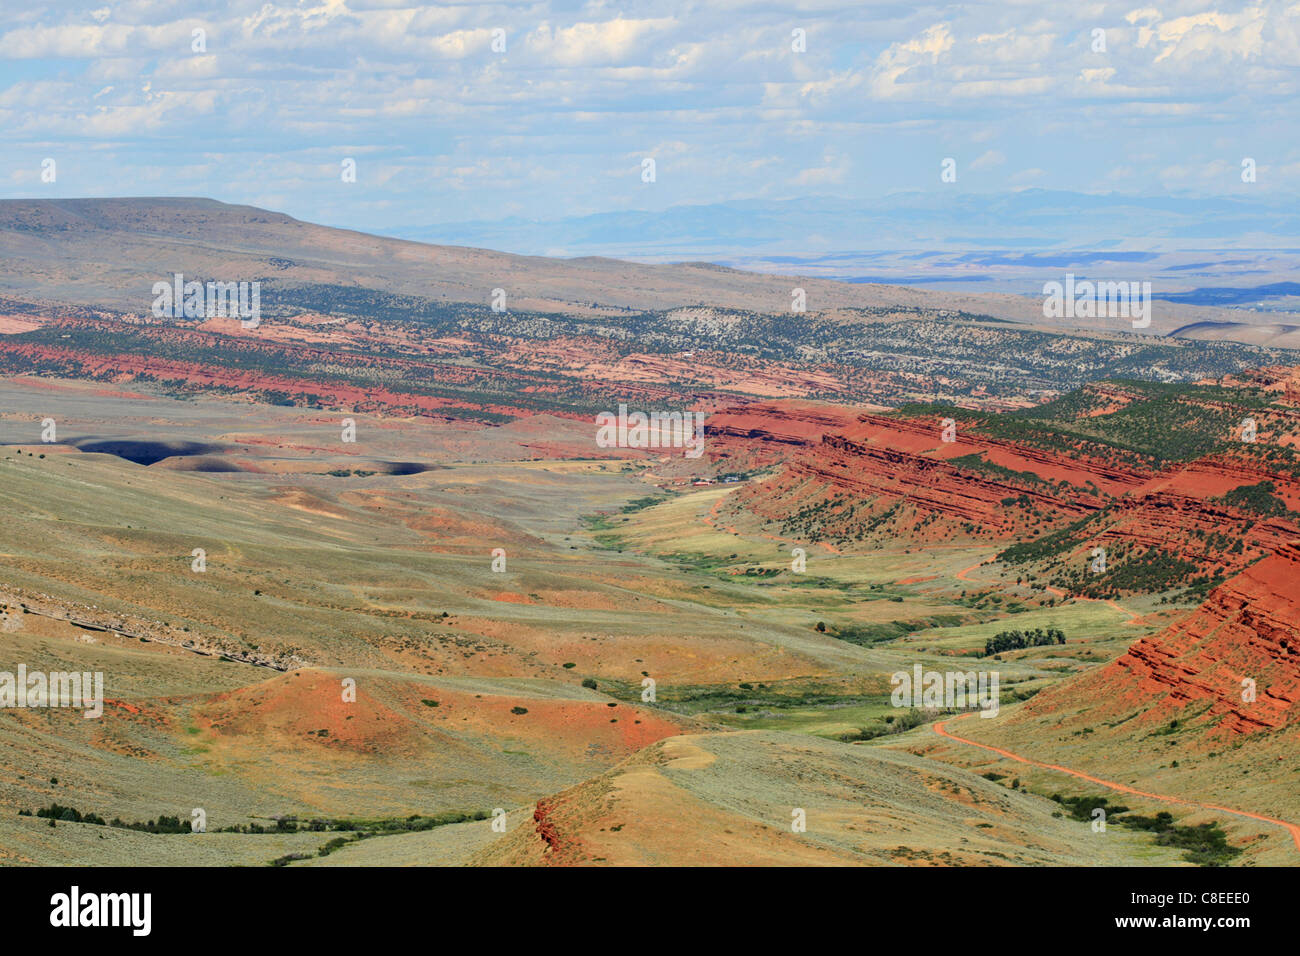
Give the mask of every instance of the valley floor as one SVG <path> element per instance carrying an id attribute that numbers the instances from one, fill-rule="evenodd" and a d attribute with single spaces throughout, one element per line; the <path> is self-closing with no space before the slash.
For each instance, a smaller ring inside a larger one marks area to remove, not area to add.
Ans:
<path id="1" fill-rule="evenodd" d="M 554 449 L 591 441 L 573 422 L 520 422 L 491 429 L 357 417 L 357 441 L 342 441 L 340 416 L 308 409 L 100 393 L 85 383 L 49 383 L 39 391 L 9 381 L 0 390 L 10 411 L 0 418 L 0 597 L 0 670 L 102 672 L 105 713 L 95 720 L 70 707 L 0 711 L 0 862 L 11 864 L 253 865 L 630 864 L 1189 865 L 1184 850 L 1117 823 L 1100 833 L 1059 801 L 1108 789 L 1085 767 L 1051 768 L 1053 741 L 1012 721 L 1038 692 L 1101 666 L 1191 610 L 1146 597 L 1112 601 L 1067 600 L 1010 584 L 990 562 L 997 550 L 975 539 L 914 549 L 901 540 L 854 555 L 719 521 L 720 506 L 742 483 L 663 492 L 652 480 L 657 461 Z M 1300 862 L 1300 802 L 1267 788 L 1267 809 L 1253 809 L 1251 786 L 1211 801 L 1187 775 L 1167 774 L 1146 794 L 1124 791 L 1131 813 L 1170 809 L 1180 823 L 1216 822 L 1241 853 L 1233 863 Z M 999 672 L 1002 714 L 994 721 L 893 705 L 890 675 L 914 669 Z M 35 437 L 31 423 L 52 415 L 67 438 L 148 436 L 162 455 L 150 464 Z M 1065 642 L 982 657 L 985 641 L 1010 627 L 1061 630 Z M 186 833 L 199 810 L 208 833 Z"/>

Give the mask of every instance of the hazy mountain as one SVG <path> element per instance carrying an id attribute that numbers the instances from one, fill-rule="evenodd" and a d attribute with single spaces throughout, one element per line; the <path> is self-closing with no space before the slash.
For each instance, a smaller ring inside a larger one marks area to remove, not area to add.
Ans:
<path id="1" fill-rule="evenodd" d="M 778 263 L 761 274 L 704 262 L 649 264 L 602 257 L 548 258 L 453 245 L 435 245 L 306 223 L 278 212 L 193 198 L 0 200 L 0 294 L 24 302 L 69 304 L 143 315 L 151 308 L 154 284 L 180 273 L 190 279 L 261 282 L 268 292 L 291 287 L 361 289 L 430 302 L 489 304 L 496 289 L 504 290 L 508 310 L 605 315 L 703 305 L 774 314 L 791 314 L 792 290 L 804 289 L 808 311 L 833 313 L 866 308 L 953 310 L 1045 325 L 1041 296 L 839 281 L 815 275 L 800 262 Z M 1155 309 L 1148 332 L 1161 333 L 1200 323 L 1226 323 L 1217 337 L 1267 342 L 1246 326 L 1254 323 L 1297 324 L 1300 315 L 1275 311 L 1264 318 L 1239 310 L 1180 304 Z M 707 235 L 702 223 L 712 220 L 711 206 L 675 211 L 689 221 L 646 218 L 644 234 L 658 237 Z M 1129 319 L 1059 319 L 1050 325 L 1132 332 Z M 731 222 L 750 221 L 743 210 L 791 209 L 788 204 L 736 204 Z M 1045 216 L 1061 214 L 1044 193 L 1038 195 Z M 930 202 L 933 216 L 951 214 Z M 768 228 L 775 233 L 780 227 L 771 212 Z M 843 211 L 824 222 L 845 222 Z"/>
<path id="2" fill-rule="evenodd" d="M 1300 213 L 1293 207 L 1245 195 L 1215 198 L 1145 197 L 1032 189 L 998 194 L 966 193 L 953 186 L 935 191 L 898 193 L 873 201 L 817 197 L 780 201 L 748 200 L 702 205 L 680 205 L 656 211 L 622 211 L 536 222 L 517 218 L 452 223 L 402 231 L 404 237 L 425 241 L 478 245 L 531 254 L 568 255 L 597 253 L 645 256 L 684 256 L 705 253 L 744 254 L 823 255 L 831 251 L 995 249 L 1026 251 L 1056 249 L 1139 250 L 1249 247 L 1282 249 L 1300 247 Z"/>

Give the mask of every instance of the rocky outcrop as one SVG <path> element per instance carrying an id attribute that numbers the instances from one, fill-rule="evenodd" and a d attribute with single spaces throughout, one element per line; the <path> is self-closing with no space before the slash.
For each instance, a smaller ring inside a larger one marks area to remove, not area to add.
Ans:
<path id="1" fill-rule="evenodd" d="M 358 411 L 403 413 L 454 418 L 464 414 L 485 411 L 493 415 L 516 416 L 527 414 L 526 410 L 508 403 L 484 404 L 374 384 L 356 384 L 343 373 L 355 373 L 358 380 L 369 371 L 367 363 L 350 357 L 345 364 L 337 355 L 316 350 L 278 346 L 253 346 L 235 341 L 228 359 L 236 352 L 246 357 L 242 362 L 191 359 L 125 352 L 101 351 L 22 342 L 0 341 L 0 369 L 66 375 L 114 382 L 153 381 L 189 391 L 259 396 L 284 395 L 295 401 Z M 473 386 L 476 380 L 451 365 L 392 361 L 414 377 Z M 213 337 L 193 332 L 191 336 L 198 345 L 212 345 Z"/>
<path id="2" fill-rule="evenodd" d="M 1293 542 L 1211 591 L 1203 605 L 1177 624 L 1138 641 L 1121 657 L 1104 667 L 1035 697 L 1025 706 L 1028 714 L 1048 714 L 1085 705 L 1093 719 L 1100 721 L 1140 710 L 1146 723 L 1164 723 L 1193 708 L 1196 720 L 1212 724 L 1217 738 L 1295 726 L 1300 719 L 1300 542 Z"/>
<path id="3" fill-rule="evenodd" d="M 1083 440 L 1057 449 L 992 437 L 965 425 L 944 437 L 940 418 L 858 414 L 836 426 L 824 418 L 791 415 L 780 402 L 750 406 L 725 424 L 724 439 L 736 447 L 748 442 L 760 448 L 750 455 L 764 461 L 784 453 L 784 464 L 774 478 L 748 486 L 728 504 L 730 524 L 743 525 L 745 512 L 767 524 L 779 523 L 781 534 L 849 546 L 882 534 L 905 536 L 921 544 L 965 536 L 1014 545 L 1062 532 L 1036 559 L 1052 577 L 1076 565 L 1096 546 L 1134 557 L 1161 555 L 1165 561 L 1180 562 L 1174 576 L 1122 579 L 1115 592 L 1158 589 L 1201 579 L 1208 582 L 1233 574 L 1300 535 L 1294 514 L 1263 515 L 1224 501 L 1226 491 L 1270 481 L 1277 495 L 1294 509 L 1300 501 L 1300 481 L 1265 458 L 1219 453 L 1161 469 L 1136 465 L 1125 455 L 1102 458 L 1107 446 Z M 1116 389 L 1102 407 L 1112 409 L 1125 397 Z"/>
<path id="4" fill-rule="evenodd" d="M 774 464 L 790 458 L 795 452 L 817 446 L 828 433 L 842 430 L 855 420 L 857 413 L 853 409 L 839 406 L 787 401 L 759 402 L 727 408 L 709 417 L 706 423 L 707 456 L 722 470 L 743 471 Z"/>

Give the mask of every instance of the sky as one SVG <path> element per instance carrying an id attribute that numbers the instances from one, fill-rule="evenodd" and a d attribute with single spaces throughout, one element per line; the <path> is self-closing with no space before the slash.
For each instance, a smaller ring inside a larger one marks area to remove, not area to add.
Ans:
<path id="1" fill-rule="evenodd" d="M 905 191 L 999 193 L 1030 188 L 1147 196 L 1275 198 L 1281 204 L 1300 198 L 1300 2 L 1243 4 L 1064 2 L 942 4 L 825 0 L 817 2 L 539 2 L 414 5 L 393 0 L 70 3 L 54 0 L 0 8 L 0 198 L 145 195 L 202 196 L 271 208 L 306 220 L 385 233 L 445 223 L 521 217 L 538 220 L 736 200 L 832 197 L 861 201 Z M 1254 161 L 1254 182 L 1242 182 L 1245 159 Z"/>

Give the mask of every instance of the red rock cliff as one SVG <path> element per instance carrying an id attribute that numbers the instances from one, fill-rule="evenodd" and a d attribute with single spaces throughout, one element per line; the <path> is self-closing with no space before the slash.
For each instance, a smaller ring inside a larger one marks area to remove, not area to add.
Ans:
<path id="1" fill-rule="evenodd" d="M 1080 701 L 1093 704 L 1099 718 L 1147 707 L 1147 719 L 1165 721 L 1190 705 L 1209 702 L 1208 710 L 1196 719 L 1214 722 L 1217 737 L 1300 725 L 1300 542 L 1292 542 L 1210 592 L 1204 604 L 1181 622 L 1135 643 L 1123 656 L 1101 669 L 1039 695 L 1026 705 L 1027 713 L 1044 714 L 1076 706 Z M 1245 680 L 1254 680 L 1254 701 L 1244 699 Z"/>

